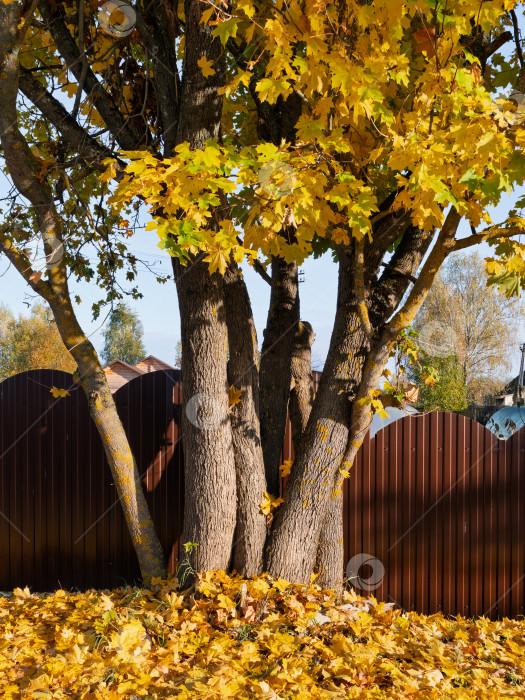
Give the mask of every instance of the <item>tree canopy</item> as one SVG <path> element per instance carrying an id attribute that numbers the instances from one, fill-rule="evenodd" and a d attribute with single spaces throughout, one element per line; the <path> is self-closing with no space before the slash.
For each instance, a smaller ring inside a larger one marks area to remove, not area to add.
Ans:
<path id="1" fill-rule="evenodd" d="M 105 342 L 101 358 L 106 365 L 119 359 L 130 364 L 135 364 L 146 356 L 146 351 L 143 340 L 144 333 L 142 324 L 137 313 L 124 303 L 119 302 L 112 311 L 107 324 L 103 332 Z"/>
<path id="2" fill-rule="evenodd" d="M 0 307 L 0 380 L 24 371 L 38 369 L 56 369 L 71 373 L 75 371 L 77 365 L 65 348 L 52 315 L 41 303 L 37 303 L 32 307 L 29 317 L 21 314 L 17 317 L 5 307 Z"/>
<path id="3" fill-rule="evenodd" d="M 482 258 L 475 252 L 467 255 L 451 257 L 439 272 L 422 308 L 415 319 L 414 328 L 418 333 L 416 341 L 422 348 L 425 362 L 438 370 L 440 375 L 435 386 L 422 386 L 418 405 L 426 410 L 463 410 L 468 403 L 483 403 L 485 398 L 503 387 L 503 380 L 511 374 L 512 362 L 518 355 L 519 302 L 515 299 L 508 299 L 493 287 L 487 288 L 487 278 Z M 413 373 L 418 374 L 414 367 Z"/>

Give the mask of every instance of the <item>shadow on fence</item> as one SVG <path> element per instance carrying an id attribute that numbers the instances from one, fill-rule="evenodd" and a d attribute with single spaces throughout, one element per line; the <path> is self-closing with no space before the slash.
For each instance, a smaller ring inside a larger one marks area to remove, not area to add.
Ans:
<path id="1" fill-rule="evenodd" d="M 406 417 L 386 427 L 371 439 L 366 439 L 344 488 L 344 531 L 345 561 L 369 558 L 352 581 L 361 593 L 426 613 L 438 611 L 461 615 L 516 616 L 524 613 L 525 541 L 525 431 L 518 431 L 507 442 L 498 440 L 480 424 L 457 414 L 435 413 Z M 0 383 L 0 590 L 29 585 L 33 590 L 107 588 L 135 582 L 139 577 L 139 570 L 101 442 L 88 413 L 86 398 L 68 374 L 50 369 L 19 374 Z M 182 528 L 183 502 L 183 459 L 180 435 L 181 374 L 176 370 L 154 372 L 134 379 L 115 393 L 116 404 L 136 457 L 149 507 L 172 572 L 176 564 Z M 71 390 L 70 397 L 54 399 L 48 390 L 52 386 Z M 293 456 L 289 426 L 284 447 L 284 459 Z"/>

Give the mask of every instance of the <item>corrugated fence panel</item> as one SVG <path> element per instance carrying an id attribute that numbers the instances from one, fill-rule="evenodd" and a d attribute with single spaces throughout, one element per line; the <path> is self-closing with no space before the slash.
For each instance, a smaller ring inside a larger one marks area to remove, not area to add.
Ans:
<path id="1" fill-rule="evenodd" d="M 363 555 L 368 564 L 362 567 L 356 586 L 361 593 L 374 595 L 380 600 L 395 602 L 400 607 L 428 613 L 439 611 L 453 615 L 517 616 L 524 614 L 525 544 L 524 520 L 525 490 L 525 431 L 519 431 L 506 442 L 497 439 L 481 425 L 463 416 L 442 412 L 407 417 L 388 426 L 363 445 L 346 486 L 348 520 L 345 524 L 345 555 L 348 560 Z M 377 584 L 375 574 L 383 566 L 383 579 Z"/>
<path id="2" fill-rule="evenodd" d="M 385 427 L 373 438 L 366 438 L 344 487 L 344 544 L 346 561 L 364 562 L 352 584 L 362 593 L 426 613 L 442 611 L 448 614 L 506 616 L 525 615 L 525 430 L 521 430 L 504 443 L 478 423 L 457 414 L 435 413 L 409 416 Z M 139 580 L 139 569 L 100 439 L 89 416 L 85 396 L 67 373 L 43 370 L 23 373 L 0 383 L 0 590 L 28 585 L 34 590 L 117 586 Z M 136 458 L 144 490 L 171 571 L 175 570 L 179 551 L 183 516 L 183 458 L 180 428 L 181 395 L 180 372 L 160 370 L 134 379 L 115 393 L 115 401 Z M 283 460 L 294 457 L 289 424 L 283 449 Z M 69 389 L 70 397 L 54 399 L 49 387 Z"/>

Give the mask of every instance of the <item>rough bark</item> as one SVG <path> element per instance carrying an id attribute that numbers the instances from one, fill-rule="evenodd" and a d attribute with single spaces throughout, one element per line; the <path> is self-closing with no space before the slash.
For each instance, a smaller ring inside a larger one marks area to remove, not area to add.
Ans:
<path id="1" fill-rule="evenodd" d="M 342 478 L 338 478 L 327 502 L 320 533 L 316 556 L 315 571 L 318 575 L 316 583 L 324 588 L 332 588 L 338 590 L 342 589 L 344 572 L 343 521 L 343 507 Z"/>
<path id="2" fill-rule="evenodd" d="M 314 384 L 311 363 L 311 349 L 315 336 L 311 324 L 301 320 L 297 326 L 294 341 L 291 363 L 292 387 L 290 393 L 289 410 L 294 450 L 297 455 L 299 449 L 300 441 L 305 430 L 314 400 Z"/>
<path id="3" fill-rule="evenodd" d="M 208 266 L 200 262 L 183 266 L 174 259 L 174 266 L 181 320 L 183 406 L 182 426 L 185 476 L 185 498 L 183 543 L 197 543 L 198 547 L 191 555 L 190 561 L 195 571 L 214 569 L 228 569 L 236 522 L 236 478 L 231 427 L 228 412 L 227 354 L 228 346 L 223 280 L 219 273 L 209 274 Z"/>
<path id="4" fill-rule="evenodd" d="M 198 546 L 189 558 L 195 570 L 228 569 L 236 523 L 236 474 L 231 425 L 228 413 L 228 383 L 227 370 L 228 336 L 224 298 L 224 281 L 217 272 L 210 276 L 208 265 L 196 257 L 184 266 L 176 259 L 172 260 L 178 296 L 181 321 L 183 403 L 183 442 L 185 458 L 185 504 L 183 542 L 196 542 Z M 185 49 L 180 107 L 177 125 L 177 143 L 189 142 L 191 148 L 201 148 L 209 140 L 219 135 L 222 100 L 217 91 L 224 79 L 224 62 L 220 41 L 212 38 L 212 27 L 200 23 L 201 13 L 207 6 L 198 0 L 185 0 Z M 197 63 L 202 56 L 214 62 L 216 74 L 205 79 Z"/>
<path id="5" fill-rule="evenodd" d="M 273 258 L 272 263 L 272 286 L 269 311 L 262 347 L 260 369 L 260 407 L 261 439 L 265 465 L 267 488 L 272 495 L 279 495 L 279 464 L 286 427 L 288 404 L 292 374 L 291 363 L 295 334 L 300 319 L 298 285 L 298 270 L 296 262 L 288 263 L 279 258 Z"/>
<path id="6" fill-rule="evenodd" d="M 338 298 L 336 316 L 329 351 L 312 411 L 285 490 L 284 502 L 277 511 L 267 550 L 267 563 L 269 574 L 287 579 L 307 583 L 315 566 L 318 543 L 328 501 L 332 493 L 335 476 L 342 462 L 347 443 L 350 401 L 357 393 L 365 360 L 369 347 L 366 335 L 361 327 L 354 278 L 354 250 L 340 250 Z"/>
<path id="7" fill-rule="evenodd" d="M 259 360 L 256 331 L 247 289 L 240 269 L 233 263 L 227 270 L 225 276 L 225 293 L 229 346 L 228 376 L 230 385 L 242 391 L 241 401 L 230 408 L 237 480 L 237 522 L 234 541 L 232 565 L 235 570 L 247 577 L 260 573 L 262 569 L 264 546 L 267 532 L 265 515 L 261 513 L 260 506 L 266 486 L 264 463 L 260 437 L 259 410 L 259 383 L 258 368 Z"/>
<path id="8" fill-rule="evenodd" d="M 376 250 L 373 256 L 368 253 L 366 260 L 369 278 L 376 279 L 368 294 L 369 317 L 374 329 L 380 328 L 384 325 L 395 310 L 412 281 L 433 239 L 433 232 L 424 232 L 404 223 L 404 217 L 398 214 L 383 220 L 378 230 L 374 232 L 374 242 L 380 247 L 379 243 L 388 244 L 392 238 L 398 235 L 400 226 L 405 228 L 402 239 L 383 274 L 377 279 L 377 267 L 381 256 Z M 320 533 L 315 569 L 319 576 L 316 582 L 325 587 L 341 588 L 343 580 L 344 564 L 342 540 L 343 536 L 343 502 L 342 485 L 340 475 L 336 475 L 333 491 L 326 505 L 326 510 Z M 349 440 L 344 457 L 345 471 L 350 469 L 372 417 L 369 412 L 363 412 L 362 425 L 357 421 L 349 423 Z M 378 358 L 378 369 L 382 370 L 388 359 L 385 355 L 382 360 Z"/>
<path id="9" fill-rule="evenodd" d="M 0 92 L 3 104 L 0 113 L 1 142 L 5 160 L 16 188 L 33 206 L 43 240 L 48 263 L 47 280 L 40 279 L 31 268 L 29 260 L 7 236 L 5 230 L 0 233 L 0 248 L 32 288 L 49 303 L 62 339 L 77 364 L 77 378 L 87 397 L 90 414 L 100 435 L 146 586 L 153 576 L 163 576 L 166 572 L 163 552 L 155 531 L 142 488 L 136 464 L 97 354 L 77 322 L 69 293 L 61 232 L 62 223 L 54 206 L 52 193 L 44 180 L 37 177 L 38 167 L 30 150 L 18 127 L 16 102 L 18 90 L 18 51 L 17 32 L 20 21 L 17 7 L 13 5 L 0 8 Z"/>
<path id="10" fill-rule="evenodd" d="M 369 426 L 371 415 L 369 407 L 360 403 L 360 399 L 366 399 L 370 390 L 377 387 L 391 348 L 399 334 L 410 322 L 426 295 L 436 273 L 451 247 L 450 232 L 457 224 L 454 218 L 447 221 L 425 266 L 405 305 L 384 328 L 373 329 L 373 336 L 363 321 L 362 307 L 363 301 L 370 307 L 373 291 L 369 279 L 362 279 L 360 284 L 356 283 L 356 262 L 359 255 L 350 249 L 340 250 L 337 310 L 330 347 L 317 395 L 299 451 L 287 484 L 284 504 L 278 509 L 267 551 L 268 570 L 273 575 L 307 583 L 314 566 L 323 571 L 323 584 L 335 587 L 341 585 L 343 572 L 338 522 L 341 511 L 341 503 L 337 495 L 338 472 L 343 460 L 351 465 Z M 411 264 L 415 267 L 429 243 L 425 237 L 416 237 L 413 241 Z M 405 278 L 403 284 L 389 286 L 390 300 L 396 308 L 409 282 Z"/>
<path id="11" fill-rule="evenodd" d="M 338 473 L 333 490 L 328 499 L 320 533 L 314 570 L 317 575 L 316 583 L 325 588 L 341 588 L 344 562 L 343 557 L 343 519 L 342 476 Z M 311 348 L 315 335 L 310 324 L 306 322 L 300 322 L 295 337 L 295 344 L 292 359 L 292 373 L 293 387 L 291 391 L 289 408 L 295 454 L 299 453 L 301 440 L 307 425 L 314 399 L 314 385 L 311 364 Z"/>

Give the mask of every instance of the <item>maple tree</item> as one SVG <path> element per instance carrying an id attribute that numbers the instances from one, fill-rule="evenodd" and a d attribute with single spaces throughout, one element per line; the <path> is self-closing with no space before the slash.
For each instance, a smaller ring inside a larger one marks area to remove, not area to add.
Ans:
<path id="1" fill-rule="evenodd" d="M 524 180 L 525 166 L 520 100 L 525 86 L 525 67 L 514 0 L 460 1 L 450 7 L 436 0 L 386 0 L 370 4 L 354 0 L 209 3 L 204 0 L 133 4 L 113 25 L 94 3 L 53 2 L 9 2 L 1 12 L 13 20 L 1 39 L 3 74 L 0 85 L 11 101 L 1 126 L 4 158 L 17 189 L 33 204 L 32 212 L 18 211 L 3 229 L 0 246 L 39 294 L 44 281 L 27 274 L 28 259 L 20 257 L 26 230 L 45 229 L 51 255 L 54 238 L 46 215 L 66 229 L 69 263 L 77 276 L 90 276 L 78 253 L 86 239 L 86 227 L 76 227 L 79 207 L 85 212 L 96 201 L 108 225 L 91 233 L 111 265 L 100 264 L 100 283 L 114 289 L 108 270 L 130 259 L 126 239 L 139 210 L 150 212 L 147 227 L 171 256 L 181 319 L 183 403 L 183 434 L 185 458 L 185 541 L 197 543 L 199 569 L 234 569 L 248 576 L 264 570 L 290 580 L 308 582 L 315 568 L 324 586 L 342 584 L 342 484 L 369 426 L 372 412 L 399 398 L 384 366 L 423 303 L 446 256 L 487 240 L 495 245 L 495 255 L 486 263 L 491 282 L 510 295 L 525 287 L 524 247 L 517 239 L 524 222 L 515 209 L 499 222 L 492 222 L 487 209 Z M 301 323 L 297 268 L 304 259 L 330 250 L 340 268 L 337 309 L 329 351 L 315 399 L 304 371 L 310 340 Z M 260 359 L 242 263 L 250 264 L 271 286 L 270 306 Z M 280 454 L 292 379 L 304 389 L 294 405 L 296 456 L 281 503 L 278 496 Z M 19 121 L 26 139 L 15 160 L 9 140 L 17 89 L 35 108 L 20 111 Z M 64 271 L 47 273 L 57 298 L 68 300 Z M 458 237 L 458 225 L 463 218 L 471 224 L 471 235 Z M 513 100 L 498 97 L 498 89 L 511 85 Z M 22 177 L 16 177 L 21 154 L 28 165 Z M 67 347 L 68 329 L 56 319 Z M 116 417 L 108 399 L 107 416 Z"/>

